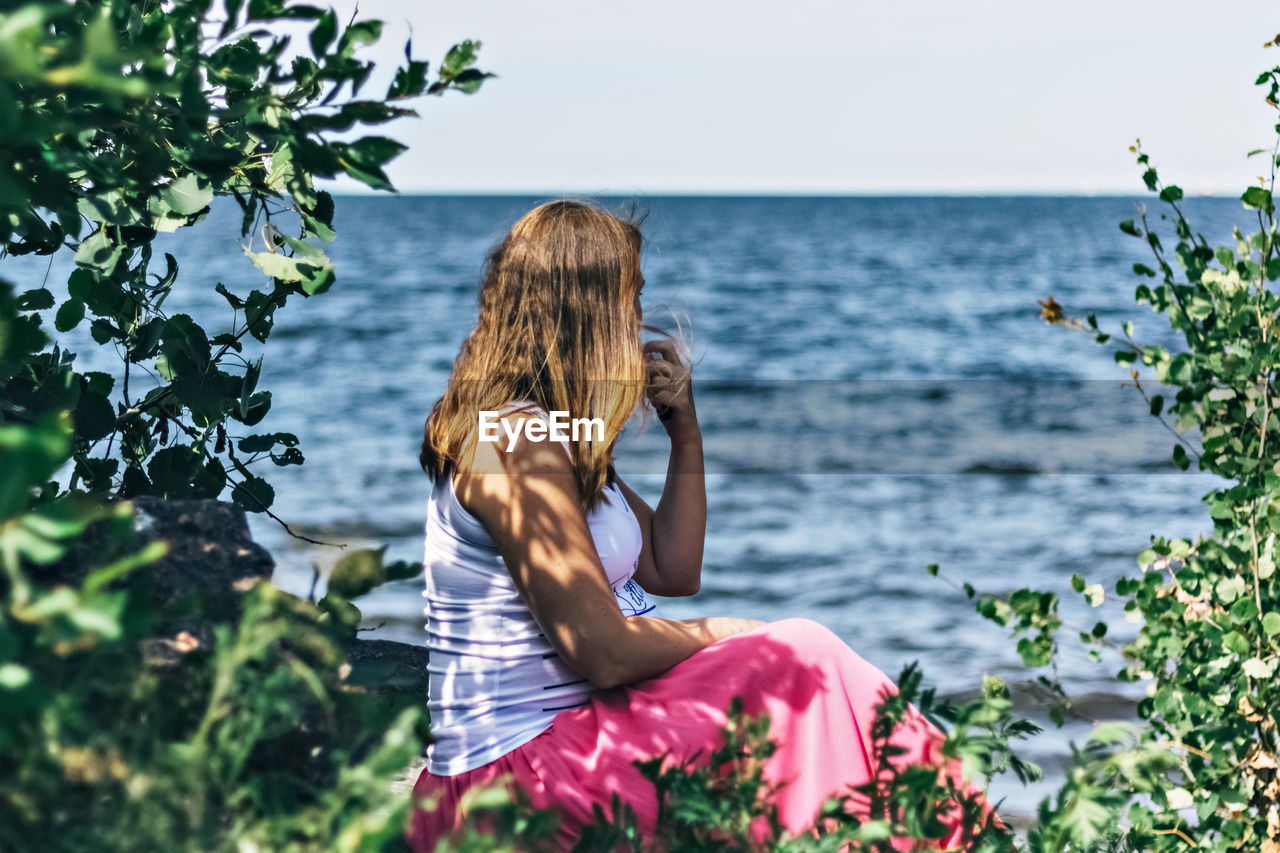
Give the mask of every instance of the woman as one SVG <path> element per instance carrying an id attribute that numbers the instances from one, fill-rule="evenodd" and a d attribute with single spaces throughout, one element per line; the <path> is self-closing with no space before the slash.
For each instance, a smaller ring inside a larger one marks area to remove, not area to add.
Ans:
<path id="1" fill-rule="evenodd" d="M 435 741 L 414 791 L 418 802 L 434 805 L 416 810 L 407 836 L 417 851 L 428 851 L 463 820 L 459 802 L 467 791 L 499 779 L 514 780 L 538 807 L 557 807 L 562 813 L 558 842 L 567 849 L 598 803 L 608 814 L 614 791 L 635 809 L 642 834 L 652 836 L 657 807 L 654 791 L 631 762 L 671 752 L 671 760 L 703 759 L 718 746 L 732 696 L 743 696 L 746 714 L 768 711 L 778 748 L 765 765 L 765 780 L 786 783 L 775 797 L 781 820 L 793 833 L 812 826 L 823 800 L 871 779 L 871 721 L 882 690 L 894 690 L 892 682 L 816 621 L 792 618 L 769 623 L 730 617 L 673 620 L 661 617 L 647 596 L 690 596 L 699 590 L 706 515 L 701 437 L 689 375 L 670 339 L 641 344 L 641 236 L 637 227 L 590 204 L 561 200 L 540 205 L 522 217 L 490 254 L 484 273 L 477 326 L 462 345 L 446 390 L 426 421 L 420 462 L 434 482 L 428 507 L 425 550 L 430 712 Z M 658 413 L 671 445 L 665 488 L 653 509 L 615 473 L 612 452 L 621 429 L 646 400 Z M 921 718 L 896 735 L 905 761 L 939 763 L 940 733 Z M 597 428 L 549 439 L 552 415 L 599 419 Z"/>

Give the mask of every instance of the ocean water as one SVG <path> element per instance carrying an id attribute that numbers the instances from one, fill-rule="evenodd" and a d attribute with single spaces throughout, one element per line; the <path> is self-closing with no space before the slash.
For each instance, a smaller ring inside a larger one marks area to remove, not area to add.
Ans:
<path id="1" fill-rule="evenodd" d="M 1215 484 L 1207 474 L 1177 471 L 1167 460 L 1175 437 L 1147 414 L 1147 404 L 1107 345 L 1040 320 L 1037 301 L 1052 296 L 1073 316 L 1093 313 L 1109 332 L 1133 319 L 1136 340 L 1178 346 L 1162 317 L 1133 302 L 1133 262 L 1147 260 L 1142 243 L 1120 233 L 1117 222 L 1134 216 L 1136 198 L 777 198 L 646 197 L 602 200 L 614 210 L 644 209 L 645 319 L 678 330 L 689 346 L 708 462 L 709 521 L 702 590 L 695 597 L 662 601 L 668 617 L 726 614 L 771 619 L 802 615 L 823 622 L 891 676 L 913 660 L 946 695 L 964 696 L 989 672 L 1021 684 L 1031 681 L 1005 631 L 978 616 L 959 584 L 998 594 L 1026 586 L 1057 591 L 1065 601 L 1061 676 L 1079 702 L 1080 719 L 1035 741 L 1026 752 L 1053 776 L 1067 737 L 1083 738 L 1093 720 L 1126 718 L 1142 685 L 1123 688 L 1111 677 L 1123 665 L 1114 650 L 1091 662 L 1074 637 L 1102 617 L 1118 642 L 1133 635 L 1112 594 L 1115 578 L 1138 571 L 1134 558 L 1153 534 L 1191 537 L 1210 528 L 1200 497 Z M 520 215 L 542 199 L 522 197 L 351 197 L 338 201 L 337 285 L 312 300 L 295 297 L 277 315 L 258 386 L 273 393 L 273 410 L 256 430 L 297 433 L 306 464 L 262 471 L 276 488 L 275 512 L 300 534 L 353 547 L 387 545 L 389 559 L 420 559 L 428 481 L 416 461 L 424 416 L 442 390 L 458 346 L 474 324 L 478 281 L 485 253 Z M 219 280 L 241 296 L 267 284 L 240 249 L 237 211 L 223 205 L 197 227 L 160 241 L 183 268 L 165 311 L 191 313 L 211 334 L 229 327 L 232 311 L 212 287 Z M 268 516 L 253 515 L 252 532 L 277 558 L 276 583 L 304 594 L 342 551 L 295 540 Z M 416 642 L 422 637 L 421 583 L 401 581 L 360 601 L 370 636 Z M 662 430 L 655 419 L 627 429 L 617 469 L 641 494 L 656 502 L 665 465 Z M 66 259 L 12 258 L 0 261 L 0 276 L 65 292 Z M 1243 213 L 1235 200 L 1191 199 L 1187 205 L 1197 230 L 1222 243 Z M 81 353 L 81 368 L 121 372 L 114 353 L 99 352 L 82 328 L 58 339 Z M 993 788 L 1014 813 L 1028 814 L 1048 783 L 1029 789 L 1004 781 Z M 1093 610 L 1069 590 L 1073 572 L 1104 585 L 1108 598 Z M 1034 689 L 1018 691 L 1025 713 L 1043 713 Z"/>

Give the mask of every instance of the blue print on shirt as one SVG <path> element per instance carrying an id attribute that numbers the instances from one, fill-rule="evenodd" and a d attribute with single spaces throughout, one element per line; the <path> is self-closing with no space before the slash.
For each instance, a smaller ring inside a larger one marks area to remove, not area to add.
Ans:
<path id="1" fill-rule="evenodd" d="M 615 593 L 624 616 L 642 615 L 655 609 L 656 605 L 648 602 L 643 588 L 633 579 L 629 579 L 625 584 L 615 589 Z"/>

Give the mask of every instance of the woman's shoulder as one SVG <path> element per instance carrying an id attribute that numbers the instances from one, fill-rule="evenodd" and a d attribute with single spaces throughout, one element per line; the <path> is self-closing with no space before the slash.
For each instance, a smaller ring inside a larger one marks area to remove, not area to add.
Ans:
<path id="1" fill-rule="evenodd" d="M 553 463 L 562 459 L 572 464 L 572 452 L 568 440 L 555 434 L 550 413 L 536 401 L 519 399 L 509 401 L 496 409 L 479 411 L 476 426 L 467 440 L 468 449 L 457 470 L 463 474 L 503 473 L 508 474 L 526 471 L 531 460 L 546 459 L 541 455 L 554 444 L 559 444 L 564 452 L 564 456 L 553 454 Z M 531 431 L 525 421 L 540 421 L 544 428 Z"/>

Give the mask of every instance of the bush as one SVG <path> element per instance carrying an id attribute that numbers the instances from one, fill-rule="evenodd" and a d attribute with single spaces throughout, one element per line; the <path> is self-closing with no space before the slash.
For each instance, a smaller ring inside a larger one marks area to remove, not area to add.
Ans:
<path id="1" fill-rule="evenodd" d="M 1125 600 L 1126 618 L 1141 624 L 1136 640 L 1120 649 L 1126 662 L 1117 679 L 1148 684 L 1137 711 L 1144 724 L 1133 736 L 1137 747 L 1164 760 L 1084 805 L 1098 831 L 1087 847 L 1066 846 L 1050 824 L 1063 814 L 1064 800 L 1041 806 L 1041 825 L 1031 832 L 1032 849 L 1179 850 L 1280 851 L 1280 781 L 1277 762 L 1280 685 L 1275 676 L 1280 660 L 1280 585 L 1275 574 L 1276 535 L 1280 530 L 1280 441 L 1275 400 L 1279 298 L 1269 285 L 1280 277 L 1280 258 L 1273 195 L 1280 156 L 1280 126 L 1275 144 L 1248 156 L 1265 156 L 1264 176 L 1240 196 L 1248 224 L 1235 229 L 1233 244 L 1214 246 L 1193 228 L 1185 213 L 1182 189 L 1163 181 L 1139 142 L 1132 146 L 1146 187 L 1165 205 L 1173 233 L 1169 250 L 1141 205 L 1137 218 L 1120 223 L 1120 231 L 1145 243 L 1152 261 L 1132 265 L 1141 280 L 1134 297 L 1164 316 L 1186 345 L 1178 351 L 1134 340 L 1132 323 L 1123 323 L 1118 336 L 1102 332 L 1095 317 L 1070 318 L 1052 298 L 1042 304 L 1047 322 L 1091 332 L 1101 344 L 1119 344 L 1114 360 L 1126 367 L 1154 416 L 1167 419 L 1176 436 L 1171 463 L 1213 473 L 1223 482 L 1204 496 L 1213 530 L 1193 541 L 1155 536 L 1137 559 L 1142 574 L 1118 580 L 1114 592 Z M 1050 664 L 1057 654 L 1057 596 L 1023 589 L 1006 601 L 980 596 L 979 610 L 1000 624 L 1013 625 L 1025 663 L 1036 668 Z M 1272 110 L 1280 97 L 1280 66 L 1258 76 Z M 1109 644 L 1107 624 L 1101 622 L 1078 636 L 1096 649 Z M 1101 587 L 1073 575 L 1072 588 L 1092 602 L 1105 594 Z M 1169 390 L 1153 394 L 1148 377 Z M 1066 699 L 1057 679 L 1046 679 Z"/>
<path id="2" fill-rule="evenodd" d="M 311 298 L 333 286 L 336 272 L 321 246 L 333 238 L 334 200 L 314 182 L 344 173 L 377 189 L 392 189 L 383 167 L 405 147 L 391 139 L 357 132 L 412 113 L 407 101 L 425 94 L 472 93 L 491 75 L 474 68 L 478 42 L 455 44 L 429 80 L 427 62 L 413 58 L 410 45 L 385 94 L 362 96 L 374 69 L 357 52 L 380 38 L 381 22 L 355 19 L 343 26 L 331 11 L 279 0 L 177 3 L 66 1 L 0 4 L 0 255 L 74 253 L 75 264 L 61 305 L 44 285 L 21 293 L 0 282 L 0 850 L 366 850 L 399 845 L 408 800 L 387 794 L 427 735 L 421 710 L 371 702 L 343 653 L 360 616 L 347 600 L 383 580 L 413 572 L 412 564 L 383 565 L 380 549 L 345 556 L 319 608 L 265 584 L 159 608 L 147 594 L 147 567 L 166 552 L 163 540 L 131 553 L 132 497 L 215 498 L 226 492 L 245 510 L 269 513 L 274 493 L 260 466 L 302 464 L 296 436 L 251 430 L 269 414 L 271 395 L 257 386 L 262 362 L 245 357 L 246 340 L 267 341 L 276 311 L 292 296 Z M 231 329 L 211 336 L 191 315 L 165 313 L 163 303 L 181 276 L 176 258 L 152 251 L 155 236 L 201 222 L 219 195 L 238 204 L 248 260 L 265 274 L 268 287 L 241 296 L 218 283 L 232 315 Z M 121 354 L 123 377 L 75 370 L 75 354 L 48 344 L 47 321 L 62 333 L 87 322 L 94 341 Z M 303 33 L 308 51 L 289 59 L 287 28 Z"/>

